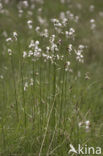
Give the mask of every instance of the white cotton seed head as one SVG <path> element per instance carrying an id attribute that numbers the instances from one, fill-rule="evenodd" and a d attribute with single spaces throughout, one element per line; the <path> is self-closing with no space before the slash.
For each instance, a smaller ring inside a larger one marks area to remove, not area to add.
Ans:
<path id="1" fill-rule="evenodd" d="M 7 37 L 6 42 L 12 41 L 12 38 L 8 38 Z"/>
<path id="2" fill-rule="evenodd" d="M 85 120 L 85 125 L 88 126 L 90 126 L 90 121 L 88 119 L 86 122 Z"/>
<path id="3" fill-rule="evenodd" d="M 0 75 L 0 79 L 3 79 L 5 77 L 2 75 Z"/>
<path id="4" fill-rule="evenodd" d="M 70 64 L 70 61 L 67 61 L 67 66 L 70 66 L 71 62 Z"/>
<path id="5" fill-rule="evenodd" d="M 23 57 L 24 59 L 27 55 L 26 51 L 24 51 L 23 53 Z"/>
<path id="6" fill-rule="evenodd" d="M 35 45 L 39 45 L 39 41 L 37 41 L 39 40 L 35 41 Z"/>
<path id="7" fill-rule="evenodd" d="M 90 23 L 94 23 L 95 21 L 96 20 L 92 19 L 91 18 Z"/>
<path id="8" fill-rule="evenodd" d="M 12 50 L 10 49 L 8 49 L 8 53 L 11 57 L 12 53 Z"/>
<path id="9" fill-rule="evenodd" d="M 32 21 L 30 20 L 27 21 L 28 27 L 30 29 L 32 29 Z"/>
<path id="10" fill-rule="evenodd" d="M 84 45 L 79 45 L 79 49 L 84 49 Z"/>
<path id="11" fill-rule="evenodd" d="M 16 40 L 17 40 L 17 36 L 18 36 L 17 32 L 13 32 L 13 36 L 15 39 Z"/>
<path id="12" fill-rule="evenodd" d="M 38 25 L 35 29 L 36 32 L 39 32 L 40 28 Z"/>
<path id="13" fill-rule="evenodd" d="M 29 6 L 28 1 L 23 1 L 22 3 L 25 8 L 27 8 Z"/>
<path id="14" fill-rule="evenodd" d="M 27 24 L 32 24 L 32 22 L 33 21 L 29 20 L 28 19 Z"/>

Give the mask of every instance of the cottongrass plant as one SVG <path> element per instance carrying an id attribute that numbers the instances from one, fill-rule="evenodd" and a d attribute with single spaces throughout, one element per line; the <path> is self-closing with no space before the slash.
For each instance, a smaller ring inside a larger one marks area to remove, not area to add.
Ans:
<path id="1" fill-rule="evenodd" d="M 94 132 L 92 129 L 92 123 L 90 119 L 94 110 L 90 103 L 92 103 L 91 99 L 95 94 L 91 86 L 88 85 L 91 81 L 89 72 L 86 69 L 86 52 L 89 51 L 85 37 L 79 40 L 81 29 L 78 34 L 78 27 L 81 16 L 73 14 L 72 9 L 68 9 L 67 4 L 72 3 L 68 0 L 61 0 L 54 3 L 61 6 L 60 10 L 57 11 L 57 15 L 48 14 L 47 18 L 45 14 L 45 5 L 48 4 L 47 8 L 52 6 L 43 0 L 29 1 L 24 1 L 16 2 L 16 6 L 13 2 L 10 4 L 16 7 L 16 14 L 17 20 L 21 27 L 19 30 L 16 26 L 9 32 L 3 31 L 3 48 L 2 57 L 4 60 L 7 72 L 0 73 L 0 84 L 2 84 L 4 89 L 1 94 L 0 97 L 4 106 L 0 112 L 0 139 L 2 140 L 0 144 L 1 147 L 0 152 L 1 155 L 37 155 L 41 156 L 57 155 L 64 156 L 68 154 L 69 144 L 72 144 L 76 147 L 80 143 L 88 142 L 88 140 Z M 0 1 L 0 14 L 5 17 L 11 15 L 12 10 L 6 9 L 10 1 L 5 0 L 4 2 Z M 90 33 L 91 31 L 94 35 L 96 31 L 96 20 L 91 17 L 89 21 L 88 19 Z M 94 6 L 90 4 L 89 10 L 90 12 L 94 11 Z M 82 6 L 78 4 L 77 7 L 79 11 Z M 93 100 L 96 105 L 95 97 Z M 89 142 L 93 143 L 92 138 Z"/>

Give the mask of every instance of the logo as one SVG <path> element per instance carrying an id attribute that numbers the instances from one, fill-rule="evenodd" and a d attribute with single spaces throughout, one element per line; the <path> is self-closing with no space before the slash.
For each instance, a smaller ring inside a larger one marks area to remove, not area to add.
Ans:
<path id="1" fill-rule="evenodd" d="M 71 143 L 70 145 L 70 149 L 68 153 L 69 155 L 73 153 L 77 154 L 88 155 L 92 155 L 90 154 L 95 155 L 96 154 L 97 155 L 101 155 L 102 152 L 101 147 L 94 147 L 96 148 L 92 147 L 88 147 L 87 145 L 81 146 L 79 143 L 78 146 L 77 151 L 75 148 Z"/>

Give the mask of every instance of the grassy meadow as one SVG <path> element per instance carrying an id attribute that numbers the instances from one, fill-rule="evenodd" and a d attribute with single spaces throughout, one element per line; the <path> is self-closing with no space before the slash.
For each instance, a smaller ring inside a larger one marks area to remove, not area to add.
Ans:
<path id="1" fill-rule="evenodd" d="M 81 155 L 83 154 L 68 153 L 70 149 L 70 143 L 77 149 L 79 143 L 82 146 L 86 145 L 92 147 L 101 147 L 103 150 L 103 28 L 103 1 L 101 0 L 94 1 L 94 0 L 27 0 L 23 1 L 17 0 L 0 0 L 0 156 L 70 156 Z"/>

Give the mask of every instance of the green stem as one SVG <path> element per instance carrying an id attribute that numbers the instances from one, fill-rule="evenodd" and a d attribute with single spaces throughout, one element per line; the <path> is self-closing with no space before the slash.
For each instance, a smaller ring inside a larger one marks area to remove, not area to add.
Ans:
<path id="1" fill-rule="evenodd" d="M 15 109 L 17 117 L 18 121 L 19 119 L 18 106 L 17 95 L 16 86 L 15 73 L 14 66 L 13 57 L 11 55 L 11 60 L 12 72 L 13 80 L 14 88 L 15 102 Z"/>

